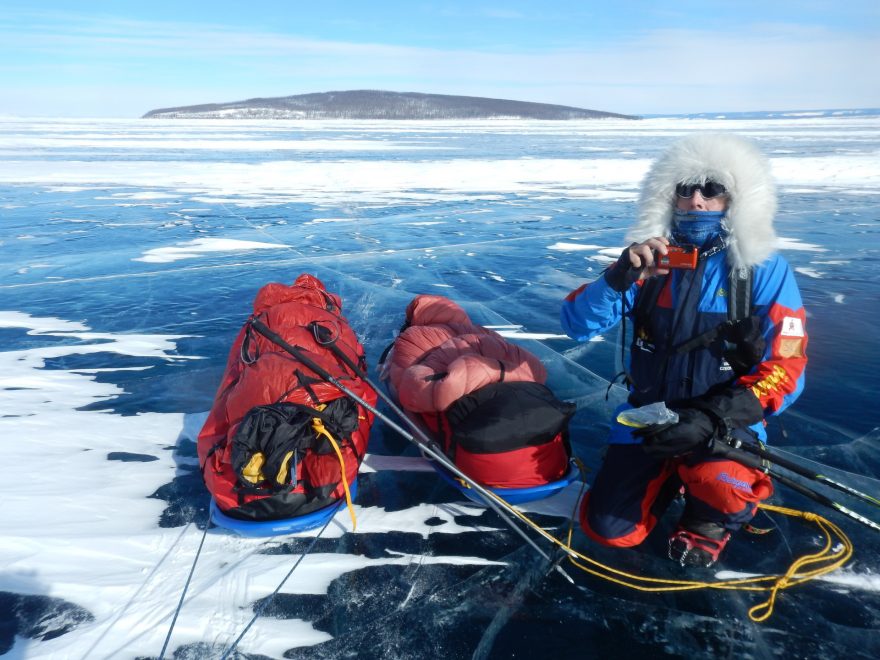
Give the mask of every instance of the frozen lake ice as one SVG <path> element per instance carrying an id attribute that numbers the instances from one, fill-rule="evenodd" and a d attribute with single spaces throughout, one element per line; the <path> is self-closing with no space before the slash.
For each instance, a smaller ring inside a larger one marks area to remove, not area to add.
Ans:
<path id="1" fill-rule="evenodd" d="M 795 269 L 808 312 L 810 341 L 806 391 L 792 409 L 770 425 L 771 444 L 865 491 L 880 493 L 880 424 L 876 396 L 880 211 L 880 117 L 807 117 L 798 119 L 593 121 L 357 122 L 78 120 L 0 119 L 0 383 L 0 436 L 10 472 L 2 485 L 4 537 L 0 541 L 0 653 L 29 658 L 157 657 L 207 519 L 208 496 L 201 484 L 193 442 L 219 381 L 229 346 L 259 286 L 310 271 L 343 298 L 344 312 L 364 343 L 372 370 L 416 293 L 439 293 L 462 303 L 478 322 L 495 326 L 542 357 L 556 395 L 579 403 L 572 434 L 576 454 L 596 468 L 610 411 L 604 393 L 615 370 L 617 333 L 583 345 L 561 337 L 557 310 L 564 294 L 597 275 L 620 252 L 648 162 L 675 137 L 696 130 L 734 131 L 757 139 L 770 158 L 780 187 L 779 248 Z M 740 593 L 638 594 L 578 574 L 575 588 L 556 577 L 496 517 L 467 502 L 426 469 L 414 450 L 377 421 L 360 481 L 357 530 L 340 514 L 238 648 L 253 657 L 574 657 L 630 654 L 701 655 L 878 657 L 880 609 L 876 534 L 839 520 L 856 544 L 855 558 L 846 570 L 784 594 L 768 624 L 752 625 L 744 613 L 756 600 Z M 219 657 L 314 536 L 244 539 L 211 530 L 168 650 L 178 657 Z M 815 542 L 813 529 L 767 515 L 758 522 L 775 533 L 735 539 L 718 573 L 778 573 Z M 575 533 L 579 547 L 623 568 L 674 574 L 662 557 L 663 528 L 639 550 L 603 552 Z M 563 527 L 579 492 L 575 489 L 531 509 L 545 526 Z M 833 515 L 780 486 L 773 502 Z"/>

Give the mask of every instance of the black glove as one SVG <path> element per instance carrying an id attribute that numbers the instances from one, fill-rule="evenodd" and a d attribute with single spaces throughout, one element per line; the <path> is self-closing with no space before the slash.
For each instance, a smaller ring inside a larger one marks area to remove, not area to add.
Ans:
<path id="1" fill-rule="evenodd" d="M 642 438 L 644 451 L 649 455 L 655 458 L 662 459 L 680 456 L 701 449 L 708 449 L 717 431 L 717 427 L 710 415 L 700 410 L 690 408 L 676 409 L 679 416 L 679 422 L 672 424 L 652 425 L 636 431 L 632 435 Z"/>
<path id="2" fill-rule="evenodd" d="M 748 389 L 730 385 L 711 391 L 705 395 L 684 401 L 670 408 L 679 414 L 679 421 L 674 424 L 652 425 L 634 432 L 634 436 L 642 438 L 645 452 L 657 458 L 668 458 L 682 455 L 703 449 L 711 450 L 716 438 L 723 440 L 731 430 L 752 425 L 763 419 L 763 408 L 755 395 Z"/>
<path id="3" fill-rule="evenodd" d="M 627 291 L 639 278 L 644 267 L 638 268 L 633 268 L 630 258 L 629 249 L 638 243 L 632 243 L 629 247 L 625 248 L 617 262 L 609 267 L 604 273 L 604 277 L 609 286 L 616 291 L 621 292 Z"/>

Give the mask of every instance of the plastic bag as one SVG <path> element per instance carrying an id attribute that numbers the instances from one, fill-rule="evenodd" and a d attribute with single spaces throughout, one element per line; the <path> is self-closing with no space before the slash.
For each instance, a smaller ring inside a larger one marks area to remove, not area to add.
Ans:
<path id="1" fill-rule="evenodd" d="M 662 424 L 673 424 L 679 422 L 679 417 L 677 413 L 669 409 L 663 401 L 661 401 L 637 408 L 628 409 L 619 413 L 617 417 L 617 422 L 628 427 L 639 428 L 643 428 L 651 425 Z"/>

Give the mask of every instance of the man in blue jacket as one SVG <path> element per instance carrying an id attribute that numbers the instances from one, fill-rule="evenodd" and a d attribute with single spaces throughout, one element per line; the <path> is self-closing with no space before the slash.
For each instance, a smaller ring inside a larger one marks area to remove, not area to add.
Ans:
<path id="1" fill-rule="evenodd" d="M 768 162 L 752 142 L 730 134 L 695 134 L 677 142 L 653 164 L 643 184 L 638 221 L 627 237 L 633 242 L 600 278 L 575 290 L 564 300 L 561 316 L 563 328 L 573 338 L 585 341 L 614 327 L 624 316 L 634 324 L 627 379 L 630 395 L 618 412 L 662 401 L 677 414 L 677 422 L 634 429 L 613 420 L 606 457 L 581 508 L 580 522 L 589 537 L 608 546 L 627 547 L 641 544 L 677 493 L 684 491 L 685 511 L 669 542 L 669 557 L 683 565 L 712 566 L 734 532 L 753 518 L 757 503 L 773 494 L 767 474 L 712 454 L 712 444 L 735 438 L 745 442 L 765 441 L 764 418 L 785 409 L 803 389 L 807 339 L 801 296 L 787 262 L 774 252 L 776 193 Z M 698 258 L 686 268 L 665 267 L 676 247 L 694 247 Z"/>

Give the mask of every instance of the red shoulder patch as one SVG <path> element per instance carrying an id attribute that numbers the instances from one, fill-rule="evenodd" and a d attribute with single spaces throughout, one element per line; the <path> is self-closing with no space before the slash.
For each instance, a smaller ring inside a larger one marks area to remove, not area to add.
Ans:
<path id="1" fill-rule="evenodd" d="M 581 294 L 587 286 L 587 282 L 578 288 L 567 295 L 565 299 L 568 302 L 573 302 L 577 296 Z"/>

